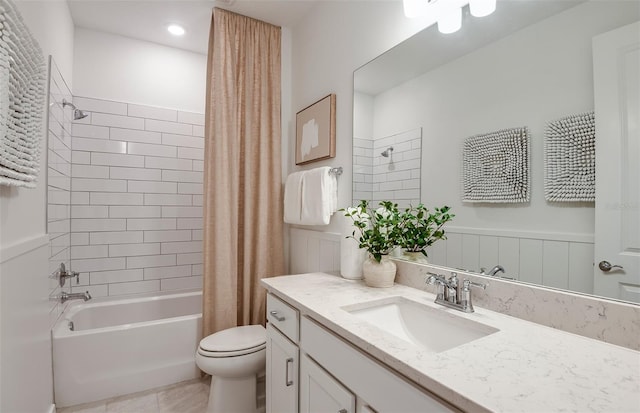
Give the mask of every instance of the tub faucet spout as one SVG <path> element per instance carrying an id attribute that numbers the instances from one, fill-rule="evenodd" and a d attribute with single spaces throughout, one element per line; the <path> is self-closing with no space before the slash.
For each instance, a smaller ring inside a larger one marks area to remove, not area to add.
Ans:
<path id="1" fill-rule="evenodd" d="M 484 268 L 481 268 L 481 270 L 480 274 L 485 275 L 493 276 L 494 277 L 499 275 L 496 275 L 500 272 L 505 273 L 505 269 L 501 265 L 497 265 L 488 271 Z"/>
<path id="2" fill-rule="evenodd" d="M 92 298 L 89 292 L 87 291 L 83 293 L 70 293 L 62 292 L 59 297 L 61 303 L 63 303 L 69 300 L 74 299 L 84 299 L 82 300 L 87 301 Z"/>

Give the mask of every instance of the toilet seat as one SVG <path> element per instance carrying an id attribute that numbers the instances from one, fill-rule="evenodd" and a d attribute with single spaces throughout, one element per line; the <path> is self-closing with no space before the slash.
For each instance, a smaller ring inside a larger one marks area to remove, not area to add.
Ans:
<path id="1" fill-rule="evenodd" d="M 204 357 L 221 358 L 242 356 L 262 350 L 266 347 L 266 333 L 264 328 L 260 325 L 251 325 L 247 326 L 235 327 L 220 331 L 202 339 L 199 344 L 198 353 Z"/>
<path id="2" fill-rule="evenodd" d="M 262 350 L 266 349 L 266 343 L 252 348 L 233 351 L 222 352 L 218 351 L 209 351 L 205 350 L 200 347 L 198 349 L 198 353 L 204 357 L 218 358 L 235 357 L 241 356 L 253 353 Z"/>

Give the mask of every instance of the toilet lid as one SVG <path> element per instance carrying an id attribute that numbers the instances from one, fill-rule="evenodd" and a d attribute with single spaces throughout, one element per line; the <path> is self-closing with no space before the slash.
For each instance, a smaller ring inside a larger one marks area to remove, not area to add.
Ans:
<path id="1" fill-rule="evenodd" d="M 255 353 L 259 351 L 265 351 L 266 347 L 266 343 L 262 343 L 264 344 L 249 349 L 245 349 L 236 351 L 230 351 L 226 352 L 214 351 L 214 352 L 203 350 L 202 348 L 198 348 L 198 352 L 201 356 L 205 357 L 214 358 L 222 358 L 237 357 Z"/>
<path id="2" fill-rule="evenodd" d="M 201 350 L 208 352 L 237 352 L 263 346 L 266 342 L 266 331 L 262 325 L 250 325 L 231 328 L 217 332 L 202 339 L 199 346 Z"/>

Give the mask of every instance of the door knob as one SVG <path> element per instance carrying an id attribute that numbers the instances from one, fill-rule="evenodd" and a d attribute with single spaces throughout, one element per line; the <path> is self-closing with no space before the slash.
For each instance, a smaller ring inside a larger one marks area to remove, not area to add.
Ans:
<path id="1" fill-rule="evenodd" d="M 598 264 L 600 270 L 604 272 L 608 272 L 612 270 L 613 269 L 623 269 L 623 267 L 619 265 L 613 265 L 607 261 L 605 259 Z"/>

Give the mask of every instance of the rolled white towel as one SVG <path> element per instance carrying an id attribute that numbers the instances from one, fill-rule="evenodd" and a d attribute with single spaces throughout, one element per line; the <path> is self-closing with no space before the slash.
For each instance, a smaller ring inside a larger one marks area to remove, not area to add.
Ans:
<path id="1" fill-rule="evenodd" d="M 284 222 L 291 224 L 301 224 L 302 198 L 302 179 L 305 171 L 300 171 L 289 174 L 285 183 L 284 198 Z"/>
<path id="2" fill-rule="evenodd" d="M 334 211 L 332 211 L 333 199 L 335 192 L 335 186 L 332 182 L 333 176 L 329 174 L 330 167 L 321 167 L 306 171 L 302 179 L 302 199 L 301 224 L 306 225 L 329 225 L 330 218 Z"/>

